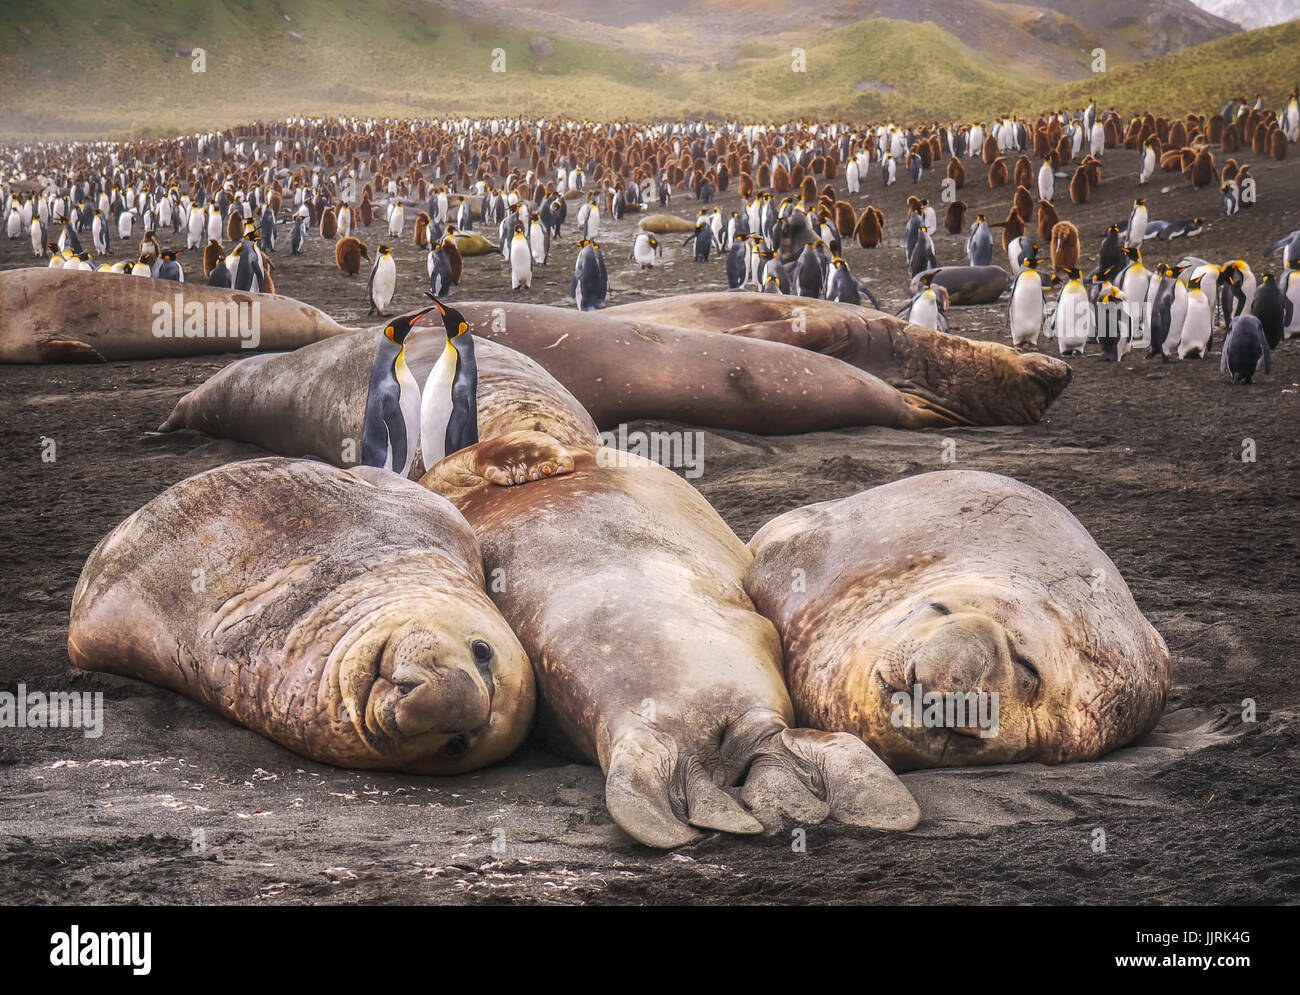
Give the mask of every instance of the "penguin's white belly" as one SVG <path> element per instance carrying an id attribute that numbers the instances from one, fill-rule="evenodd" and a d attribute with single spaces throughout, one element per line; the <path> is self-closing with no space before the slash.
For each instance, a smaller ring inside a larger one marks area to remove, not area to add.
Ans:
<path id="1" fill-rule="evenodd" d="M 1179 358 L 1185 358 L 1190 351 L 1197 350 L 1204 356 L 1211 334 L 1211 312 L 1208 299 L 1197 301 L 1189 299 L 1185 319 L 1182 326 L 1178 351 Z"/>
<path id="2" fill-rule="evenodd" d="M 1180 283 L 1170 309 L 1170 320 L 1169 327 L 1163 347 L 1163 354 L 1172 356 L 1178 349 L 1187 315 L 1188 303 L 1186 292 Z"/>
<path id="3" fill-rule="evenodd" d="M 932 330 L 938 330 L 938 310 L 937 303 L 927 295 L 919 298 L 913 304 L 909 314 L 909 321 L 913 323 Z"/>
<path id="4" fill-rule="evenodd" d="M 1093 315 L 1092 306 L 1085 293 L 1064 295 L 1060 298 L 1054 317 L 1055 331 L 1060 352 L 1078 351 L 1082 352 L 1093 329 Z"/>
<path id="5" fill-rule="evenodd" d="M 419 437 L 423 460 L 426 470 L 445 457 L 446 432 L 453 413 L 452 390 L 455 375 L 456 354 L 449 345 L 444 350 L 426 382 L 420 404 L 418 418 L 420 429 Z"/>
<path id="6" fill-rule="evenodd" d="M 1043 304 L 1042 300 L 1041 283 L 1035 273 L 1032 281 L 1028 278 L 1017 282 L 1010 305 L 1010 315 L 1011 337 L 1014 345 L 1037 344 L 1041 328 Z M 1034 282 L 1040 283 L 1038 289 L 1033 286 Z"/>
<path id="7" fill-rule="evenodd" d="M 531 251 L 525 241 L 521 238 L 515 240 L 511 248 L 511 290 L 516 289 L 521 285 L 527 288 L 531 286 L 531 266 L 532 260 Z"/>
<path id="8" fill-rule="evenodd" d="M 392 299 L 395 287 L 395 266 L 390 259 L 386 258 L 379 263 L 373 282 L 373 299 L 377 308 L 382 311 Z"/>

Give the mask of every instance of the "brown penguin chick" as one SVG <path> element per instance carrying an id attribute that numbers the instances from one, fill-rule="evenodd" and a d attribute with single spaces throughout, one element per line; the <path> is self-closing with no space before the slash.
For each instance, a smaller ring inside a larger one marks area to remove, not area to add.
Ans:
<path id="1" fill-rule="evenodd" d="M 203 271 L 205 279 L 209 277 L 212 270 L 220 259 L 224 257 L 225 253 L 221 243 L 211 238 L 203 250 Z"/>
<path id="2" fill-rule="evenodd" d="M 956 157 L 952 157 L 947 164 L 946 172 L 947 178 L 953 180 L 955 189 L 960 189 L 964 187 L 966 180 L 966 172 L 964 167 Z"/>
<path id="3" fill-rule="evenodd" d="M 233 242 L 237 242 L 241 240 L 243 236 L 244 226 L 242 215 L 238 210 L 232 209 L 227 217 L 226 228 L 226 233 L 227 239 Z"/>
<path id="4" fill-rule="evenodd" d="M 1038 205 L 1037 229 L 1040 242 L 1047 242 L 1060 219 L 1052 203 L 1047 200 L 1039 200 Z"/>
<path id="5" fill-rule="evenodd" d="M 965 201 L 957 200 L 950 203 L 945 213 L 944 223 L 946 231 L 953 235 L 959 235 L 964 232 L 965 226 L 964 220 L 967 207 Z"/>
<path id="6" fill-rule="evenodd" d="M 1024 186 L 1018 186 L 1013 196 L 1013 206 L 1016 212 L 1023 219 L 1027 219 L 1032 217 L 1034 212 L 1034 200 L 1029 190 Z"/>
<path id="7" fill-rule="evenodd" d="M 1050 251 L 1053 270 L 1057 272 L 1076 269 L 1078 265 L 1079 255 L 1079 234 L 1077 228 L 1069 221 L 1061 221 L 1055 225 L 1051 231 Z"/>
<path id="8" fill-rule="evenodd" d="M 1190 181 L 1194 187 L 1198 189 L 1207 186 L 1213 181 L 1215 174 L 1215 165 L 1213 157 L 1207 147 L 1202 149 L 1196 154 L 1190 169 Z"/>
<path id="9" fill-rule="evenodd" d="M 1086 168 L 1080 165 L 1076 170 L 1070 181 L 1069 190 L 1072 203 L 1081 204 L 1086 203 L 1091 192 L 1091 186 Z"/>
<path id="10" fill-rule="evenodd" d="M 1085 157 L 1081 164 L 1081 168 L 1085 170 L 1091 188 L 1095 188 L 1101 185 L 1101 161 L 1090 155 Z"/>
<path id="11" fill-rule="evenodd" d="M 984 141 L 982 149 L 982 158 L 985 164 L 991 166 L 999 157 L 999 150 L 997 141 L 990 133 Z"/>
<path id="12" fill-rule="evenodd" d="M 1033 171 L 1031 161 L 1028 156 L 1023 154 L 1017 158 L 1015 164 L 1013 174 L 1013 182 L 1018 186 L 1027 188 L 1033 185 L 1034 179 Z"/>
<path id="13" fill-rule="evenodd" d="M 857 221 L 856 213 L 852 205 L 844 201 L 836 200 L 833 206 L 833 215 L 836 228 L 841 234 L 851 233 L 856 229 Z"/>
<path id="14" fill-rule="evenodd" d="M 992 224 L 991 227 L 1002 227 L 1002 238 L 1004 252 L 1009 248 L 1010 244 L 1025 233 L 1025 229 L 1023 220 L 1013 207 L 1006 220 Z"/>
<path id="15" fill-rule="evenodd" d="M 770 188 L 772 185 L 772 172 L 769 164 L 765 162 L 760 162 L 758 169 L 758 173 L 756 179 L 757 186 L 760 188 Z"/>
<path id="16" fill-rule="evenodd" d="M 1007 184 L 1009 179 L 1008 175 L 1008 171 L 1005 158 L 999 157 L 990 166 L 988 177 L 988 184 L 991 189 L 997 189 Z"/>
<path id="17" fill-rule="evenodd" d="M 453 284 L 459 285 L 463 271 L 463 257 L 452 233 L 448 232 L 442 240 L 441 247 L 448 260 Z"/>
<path id="18" fill-rule="evenodd" d="M 374 214 L 372 205 L 367 197 L 362 200 L 354 213 L 360 224 L 365 227 L 369 227 L 373 223 Z"/>
<path id="19" fill-rule="evenodd" d="M 1270 133 L 1268 154 L 1277 161 L 1285 160 L 1288 152 L 1288 143 L 1285 133 L 1279 128 L 1274 128 Z"/>
<path id="20" fill-rule="evenodd" d="M 1160 154 L 1160 167 L 1162 171 L 1173 171 L 1181 169 L 1182 163 L 1182 150 L 1178 149 L 1171 149 Z"/>
<path id="21" fill-rule="evenodd" d="M 273 294 L 276 292 L 272 273 L 274 266 L 270 259 L 263 255 L 262 257 L 263 265 L 264 282 L 262 292 L 269 294 Z"/>
<path id="22" fill-rule="evenodd" d="M 428 227 L 431 220 L 427 212 L 420 211 L 415 222 L 413 237 L 413 245 L 417 248 L 425 248 L 428 241 Z"/>
<path id="23" fill-rule="evenodd" d="M 1206 136 L 1209 141 L 1216 144 L 1221 142 L 1226 123 L 1224 117 L 1220 114 L 1215 114 L 1210 118 L 1206 127 Z"/>
<path id="24" fill-rule="evenodd" d="M 1222 152 L 1227 155 L 1232 155 L 1240 149 L 1241 133 L 1237 124 L 1234 123 L 1225 127 L 1220 142 Z"/>
<path id="25" fill-rule="evenodd" d="M 868 206 L 861 215 L 852 235 L 862 248 L 874 248 L 879 245 L 882 237 L 883 223 L 883 216 L 879 210 L 873 206 Z"/>
<path id="26" fill-rule="evenodd" d="M 1220 176 L 1221 182 L 1225 183 L 1236 179 L 1239 173 L 1240 168 L 1235 158 L 1229 158 L 1222 168 Z"/>
<path id="27" fill-rule="evenodd" d="M 1254 206 L 1255 200 L 1255 196 L 1246 194 L 1248 181 L 1253 186 L 1254 182 L 1249 165 L 1243 165 L 1240 169 L 1237 179 L 1238 186 L 1242 193 L 1240 200 L 1240 209 L 1248 209 Z"/>
<path id="28" fill-rule="evenodd" d="M 782 194 L 788 192 L 791 188 L 790 176 L 783 164 L 778 164 L 772 172 L 771 186 L 774 192 Z"/>
<path id="29" fill-rule="evenodd" d="M 1268 154 L 1269 144 L 1269 131 L 1262 122 L 1257 124 L 1250 140 L 1252 150 L 1256 156 L 1263 156 Z"/>
<path id="30" fill-rule="evenodd" d="M 336 263 L 340 271 L 349 276 L 359 274 L 362 258 L 369 259 L 367 247 L 355 237 L 349 236 L 341 239 L 336 243 Z"/>
<path id="31" fill-rule="evenodd" d="M 320 235 L 322 239 L 332 239 L 336 237 L 338 233 L 338 227 L 337 216 L 333 208 L 328 207 L 321 213 L 320 228 Z"/>
<path id="32" fill-rule="evenodd" d="M 816 183 L 812 175 L 806 175 L 803 179 L 800 186 L 800 197 L 807 203 L 813 202 L 817 199 L 818 193 Z"/>
<path id="33" fill-rule="evenodd" d="M 755 188 L 753 178 L 749 172 L 741 172 L 738 177 L 738 193 L 743 200 L 752 200 Z"/>

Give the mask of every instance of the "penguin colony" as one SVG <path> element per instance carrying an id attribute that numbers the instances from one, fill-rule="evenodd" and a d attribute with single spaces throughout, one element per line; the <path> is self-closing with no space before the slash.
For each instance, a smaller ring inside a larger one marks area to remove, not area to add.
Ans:
<path id="1" fill-rule="evenodd" d="M 1009 276 L 1008 339 L 1019 348 L 1037 348 L 1053 337 L 1062 355 L 1085 354 L 1094 342 L 1103 357 L 1119 360 L 1140 342 L 1150 358 L 1204 358 L 1222 329 L 1225 369 L 1238 383 L 1270 365 L 1269 353 L 1300 326 L 1300 231 L 1282 234 L 1267 251 L 1279 272 L 1256 275 L 1242 258 L 1214 262 L 1166 247 L 1255 207 L 1263 196 L 1246 159 L 1284 159 L 1300 137 L 1300 92 L 1293 91 L 1275 111 L 1261 98 L 1232 100 L 1217 113 L 1168 119 L 1144 113 L 1127 119 L 1097 106 L 987 122 L 916 125 L 625 123 L 507 120 L 292 120 L 167 141 L 88 145 L 36 144 L 0 151 L 0 203 L 9 240 L 29 240 L 33 257 L 50 265 L 182 281 L 189 278 L 248 292 L 273 292 L 276 249 L 299 256 L 313 237 L 334 242 L 340 279 L 358 277 L 358 297 L 379 317 L 458 292 L 469 256 L 498 257 L 514 293 L 528 295 L 559 243 L 577 252 L 568 295 L 584 311 L 604 307 L 612 291 L 601 235 L 610 222 L 654 214 L 683 196 L 696 199 L 698 214 L 679 243 L 687 260 L 718 269 L 728 288 L 877 304 L 877 296 L 846 260 L 848 248 L 903 252 L 913 289 L 901 317 L 944 332 L 953 318 L 943 266 L 1004 267 Z M 1106 151 L 1120 146 L 1140 153 L 1136 184 L 1152 190 L 1103 233 L 1076 226 L 1068 216 L 1102 184 Z M 1167 173 L 1205 194 L 1203 216 L 1170 220 L 1153 217 Z M 654 226 L 636 233 L 627 264 L 653 271 L 678 241 Z M 1006 214 L 968 216 L 959 191 L 976 181 L 982 163 L 989 189 L 1009 192 Z M 871 201 L 872 188 L 916 184 L 906 218 L 889 219 Z M 426 259 L 424 273 L 400 273 L 389 244 L 410 237 Z M 965 258 L 938 258 L 939 210 L 946 233 L 966 235 Z M 743 202 L 727 214 L 712 201 L 734 186 Z M 377 224 L 385 244 L 367 245 L 367 231 Z M 1168 259 L 1151 261 L 1152 245 Z"/>

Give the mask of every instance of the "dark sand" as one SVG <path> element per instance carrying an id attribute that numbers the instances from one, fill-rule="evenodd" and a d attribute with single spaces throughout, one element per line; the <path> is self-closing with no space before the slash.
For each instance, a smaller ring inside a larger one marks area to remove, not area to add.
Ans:
<path id="1" fill-rule="evenodd" d="M 106 715 L 103 738 L 84 739 L 78 731 L 0 730 L 0 900 L 11 902 L 486 902 L 1253 903 L 1294 901 L 1299 893 L 1296 632 L 1300 346 L 1279 349 L 1272 375 L 1238 388 L 1218 376 L 1218 335 L 1211 360 L 1164 364 L 1133 355 L 1117 366 L 1090 355 L 1073 361 L 1075 380 L 1038 426 L 917 433 L 864 428 L 782 439 L 708 432 L 701 489 L 743 538 L 785 509 L 941 467 L 942 439 L 956 440 L 957 467 L 1006 473 L 1045 490 L 1071 508 L 1115 562 L 1175 656 L 1175 687 L 1161 728 L 1145 742 L 1093 764 L 948 770 L 905 775 L 926 817 L 917 832 L 892 836 L 828 824 L 807 829 L 807 853 L 792 852 L 791 836 L 719 837 L 667 854 L 633 844 L 605 814 L 599 770 L 566 764 L 537 748 L 475 775 L 437 779 L 349 772 L 310 763 L 172 693 L 127 680 L 73 671 L 66 658 L 67 612 L 81 565 L 98 538 L 172 482 L 255 450 L 190 435 L 152 436 L 175 400 L 233 359 L 0 368 L 5 488 L 0 507 L 0 689 L 103 691 Z M 1215 188 L 1194 192 L 1172 173 L 1147 188 L 1154 218 L 1212 217 L 1204 235 L 1147 251 L 1148 264 L 1190 251 L 1218 262 L 1242 255 L 1260 274 L 1266 245 L 1300 224 L 1300 161 L 1255 163 L 1262 203 L 1235 219 L 1219 220 Z M 665 236 L 666 266 L 642 275 L 627 258 L 634 220 L 605 229 L 613 303 L 720 286 L 721 262 L 697 267 Z M 364 278 L 345 279 L 333 268 L 332 249 L 313 237 L 307 257 L 291 260 L 283 237 L 276 286 L 352 324 L 364 324 Z M 866 189 L 888 216 L 888 246 L 847 256 L 893 310 L 908 299 L 901 249 L 904 198 L 915 190 L 938 201 L 940 172 L 883 191 L 873 170 Z M 1103 187 L 1083 209 L 1063 202 L 1062 216 L 1080 225 L 1088 267 L 1106 222 L 1125 219 L 1136 187 L 1136 154 L 1110 150 Z M 472 261 L 454 299 L 509 297 L 506 265 L 494 257 Z M 979 338 L 1005 339 L 1005 304 L 953 311 L 953 330 Z M 398 246 L 400 307 L 420 304 L 424 273 L 408 229 Z M 526 299 L 562 304 L 574 256 L 571 243 L 560 250 Z M 964 200 L 995 218 L 1005 217 L 1010 190 L 988 191 L 983 165 L 972 163 Z M 0 244 L 0 267 L 29 264 L 26 240 Z M 941 262 L 964 262 L 960 238 L 939 235 Z M 57 463 L 41 462 L 40 436 L 57 440 Z M 1241 722 L 1244 698 L 1257 702 L 1257 723 Z M 1245 438 L 1256 441 L 1257 463 L 1240 461 Z M 698 205 L 680 196 L 671 209 L 692 217 Z M 1105 853 L 1094 852 L 1095 830 L 1105 830 Z M 364 240 L 386 241 L 375 225 Z"/>

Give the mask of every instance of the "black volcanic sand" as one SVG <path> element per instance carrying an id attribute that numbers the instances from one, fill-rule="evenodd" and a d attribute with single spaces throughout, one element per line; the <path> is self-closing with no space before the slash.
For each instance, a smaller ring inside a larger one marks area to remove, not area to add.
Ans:
<path id="1" fill-rule="evenodd" d="M 5 486 L 0 607 L 3 689 L 103 691 L 107 720 L 100 740 L 73 731 L 0 730 L 0 899 L 18 902 L 489 902 L 1258 903 L 1294 900 L 1300 888 L 1295 835 L 1299 786 L 1296 611 L 1300 354 L 1287 344 L 1253 387 L 1233 387 L 1218 375 L 1218 340 L 1211 360 L 1163 364 L 1133 355 L 1120 365 L 1075 358 L 1075 381 L 1037 426 L 914 432 L 859 428 L 784 439 L 707 432 L 701 490 L 743 538 L 780 511 L 941 467 L 942 439 L 956 440 L 957 467 L 1009 473 L 1068 505 L 1116 563 L 1174 654 L 1176 687 L 1158 732 L 1097 764 L 948 770 L 905 775 L 926 817 L 915 833 L 890 835 L 827 824 L 807 829 L 807 852 L 793 852 L 790 833 L 746 839 L 714 835 L 674 853 L 637 846 L 606 815 L 598 769 L 564 763 L 537 748 L 475 775 L 440 779 L 343 771 L 305 761 L 175 694 L 127 680 L 73 671 L 66 658 L 67 612 L 80 568 L 94 544 L 123 518 L 175 481 L 254 450 L 190 435 L 152 435 L 175 401 L 233 358 L 0 369 Z M 1211 217 L 1207 232 L 1166 254 L 1152 246 L 1150 264 L 1188 250 L 1220 262 L 1240 255 L 1261 273 L 1265 246 L 1300 223 L 1300 161 L 1254 163 L 1262 203 L 1238 217 L 1219 221 L 1215 189 L 1194 192 L 1174 173 L 1147 188 L 1154 218 Z M 641 274 L 627 258 L 635 220 L 602 231 L 613 287 L 610 303 L 723 286 L 721 262 L 695 266 L 667 235 L 664 266 Z M 353 324 L 364 323 L 364 278 L 345 279 L 333 267 L 332 248 L 313 238 L 305 258 L 276 255 L 277 287 Z M 847 253 L 892 310 L 908 299 L 900 239 L 908 193 L 938 197 L 940 172 L 883 191 L 873 169 L 866 188 L 888 217 L 888 246 Z M 1088 267 L 1106 223 L 1125 218 L 1136 189 L 1136 154 L 1109 150 L 1104 184 L 1084 208 L 1063 203 L 1062 214 L 1082 227 Z M 509 297 L 507 269 L 498 257 L 472 260 L 453 300 Z M 575 251 L 569 238 L 523 300 L 563 305 Z M 979 339 L 1005 337 L 1004 304 L 954 311 L 952 329 Z M 420 304 L 424 269 L 408 231 L 397 244 L 400 307 Z M 983 165 L 970 161 L 966 201 L 992 218 L 1005 218 L 1010 190 L 989 191 Z M 28 265 L 26 240 L 0 245 L 0 265 Z M 962 262 L 961 239 L 938 236 L 941 262 Z M 57 462 L 41 462 L 41 436 L 57 440 Z M 680 196 L 670 210 L 693 217 L 698 204 Z M 1243 439 L 1254 439 L 1258 461 L 1242 462 Z M 1255 701 L 1258 722 L 1242 722 L 1242 701 Z M 377 225 L 363 234 L 370 245 L 384 240 Z"/>

